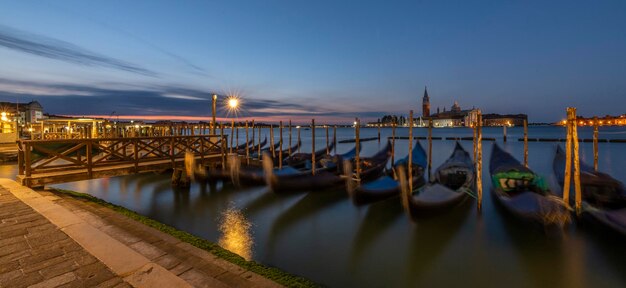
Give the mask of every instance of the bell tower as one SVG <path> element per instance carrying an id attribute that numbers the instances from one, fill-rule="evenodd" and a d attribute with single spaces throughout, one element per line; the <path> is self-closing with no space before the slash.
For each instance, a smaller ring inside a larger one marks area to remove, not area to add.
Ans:
<path id="1" fill-rule="evenodd" d="M 427 88 L 425 87 L 424 93 L 423 97 L 422 110 L 423 117 L 429 117 L 430 115 L 430 106 L 429 97 L 427 92 Z"/>

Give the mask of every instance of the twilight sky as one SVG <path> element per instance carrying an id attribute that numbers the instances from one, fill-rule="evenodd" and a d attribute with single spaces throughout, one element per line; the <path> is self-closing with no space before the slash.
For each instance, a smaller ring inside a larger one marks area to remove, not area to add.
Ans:
<path id="1" fill-rule="evenodd" d="M 350 122 L 357 116 L 369 121 L 390 113 L 405 114 L 411 109 L 421 116 L 421 102 L 424 86 L 428 86 L 432 110 L 445 106 L 449 109 L 455 100 L 464 108 L 479 107 L 486 113 L 528 113 L 531 122 L 557 121 L 565 117 L 565 107 L 574 106 L 585 116 L 626 113 L 626 1 L 271 1 L 125 1 L 68 1 L 0 0 L 0 101 L 23 102 L 38 100 L 47 112 L 55 114 L 123 116 L 156 115 L 166 119 L 177 119 L 171 116 L 210 116 L 210 94 L 239 94 L 244 104 L 239 116 L 259 119 L 331 122 Z"/>

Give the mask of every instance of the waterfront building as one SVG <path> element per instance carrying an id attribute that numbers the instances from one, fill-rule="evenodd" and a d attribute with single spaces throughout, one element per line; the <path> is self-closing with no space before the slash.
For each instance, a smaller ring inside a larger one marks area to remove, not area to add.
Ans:
<path id="1" fill-rule="evenodd" d="M 489 114 L 485 114 L 481 117 L 483 117 L 483 126 L 523 126 L 524 120 L 527 120 L 527 114 L 508 114 L 504 115 L 492 113 Z"/>
<path id="2" fill-rule="evenodd" d="M 26 124 L 30 124 L 38 122 L 38 120 L 44 117 L 42 105 L 37 101 L 32 101 L 28 103 L 22 103 L 0 102 L 0 109 L 9 120 L 16 121 L 19 125 Z"/>
<path id="3" fill-rule="evenodd" d="M 599 126 L 626 126 L 626 113 L 618 116 L 606 115 L 602 117 L 587 117 L 577 116 L 577 126 L 593 126 L 597 124 Z M 565 119 L 556 124 L 565 125 Z M 597 121 L 597 123 L 594 122 Z"/>

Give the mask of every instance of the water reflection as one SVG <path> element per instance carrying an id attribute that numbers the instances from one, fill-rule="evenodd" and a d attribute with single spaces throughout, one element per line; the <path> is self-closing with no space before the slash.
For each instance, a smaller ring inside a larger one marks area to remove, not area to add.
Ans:
<path id="1" fill-rule="evenodd" d="M 436 261 L 446 249 L 447 246 L 458 232 L 463 223 L 467 220 L 468 212 L 475 207 L 475 201 L 466 200 L 459 205 L 448 211 L 428 217 L 415 219 L 410 244 L 408 251 L 409 255 L 405 273 L 406 281 L 410 287 L 422 286 L 419 280 L 423 278 L 422 274 L 426 272 Z"/>
<path id="2" fill-rule="evenodd" d="M 254 242 L 251 231 L 252 224 L 245 217 L 241 211 L 232 206 L 224 211 L 221 218 L 219 229 L 222 234 L 218 242 L 220 246 L 243 257 L 245 260 L 252 260 L 252 249 Z"/>

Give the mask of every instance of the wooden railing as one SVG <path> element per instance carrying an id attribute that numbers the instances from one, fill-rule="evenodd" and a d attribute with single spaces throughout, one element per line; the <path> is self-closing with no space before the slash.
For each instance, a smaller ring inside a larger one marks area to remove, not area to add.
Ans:
<path id="1" fill-rule="evenodd" d="M 175 167 L 177 162 L 184 158 L 186 151 L 190 151 L 203 163 L 205 158 L 218 159 L 223 162 L 225 157 L 227 141 L 227 136 L 213 135 L 197 135 L 193 136 L 172 136 L 121 138 L 75 139 L 45 140 L 18 140 L 18 174 L 27 178 L 38 174 L 80 171 L 86 170 L 88 178 L 92 178 L 94 170 L 105 170 L 109 168 L 134 166 L 134 171 L 138 172 L 140 166 L 144 167 L 156 164 Z"/>

